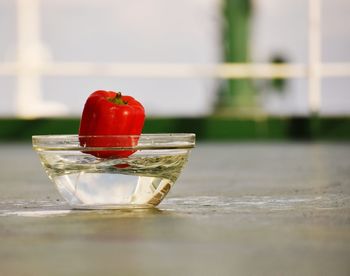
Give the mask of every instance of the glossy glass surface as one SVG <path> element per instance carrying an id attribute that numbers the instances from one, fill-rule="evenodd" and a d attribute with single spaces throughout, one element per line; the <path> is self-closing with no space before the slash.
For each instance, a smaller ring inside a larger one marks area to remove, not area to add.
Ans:
<path id="1" fill-rule="evenodd" d="M 195 134 L 145 134 L 140 136 L 95 136 L 55 135 L 33 136 L 33 147 L 37 152 L 48 176 L 55 184 L 58 190 L 65 200 L 74 208 L 131 208 L 156 206 L 163 200 L 179 176 L 183 167 L 187 160 L 190 149 L 195 146 Z M 94 147 L 87 147 L 85 141 L 95 141 Z M 126 157 L 125 152 L 133 153 Z M 100 146 L 107 143 L 107 147 Z"/>

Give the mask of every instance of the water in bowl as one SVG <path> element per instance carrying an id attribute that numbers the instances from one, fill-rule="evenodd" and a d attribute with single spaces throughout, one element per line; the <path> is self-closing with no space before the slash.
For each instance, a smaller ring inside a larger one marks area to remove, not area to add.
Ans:
<path id="1" fill-rule="evenodd" d="M 141 207 L 158 205 L 166 195 L 178 177 L 184 164 L 187 160 L 187 150 L 175 149 L 177 150 L 163 150 L 162 154 L 156 153 L 139 151 L 127 158 L 111 159 L 100 159 L 88 154 L 71 154 L 68 152 L 53 151 L 40 153 L 40 159 L 50 179 L 54 182 L 60 193 L 73 207 L 80 208 L 85 208 L 128 207 L 133 206 Z"/>

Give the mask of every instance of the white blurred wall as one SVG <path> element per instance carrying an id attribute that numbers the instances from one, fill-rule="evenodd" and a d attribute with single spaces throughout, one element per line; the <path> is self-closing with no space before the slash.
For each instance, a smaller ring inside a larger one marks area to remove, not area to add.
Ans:
<path id="1" fill-rule="evenodd" d="M 218 0 L 189 1 L 185 0 L 148 0 L 144 1 L 134 0 L 102 0 L 96 1 L 74 0 L 41 1 L 40 10 L 41 41 L 48 54 L 49 62 L 143 63 L 192 63 L 199 64 L 216 63 L 220 61 L 220 40 L 219 35 L 220 13 Z M 79 115 L 88 94 L 98 89 L 122 91 L 135 97 L 143 103 L 148 114 L 154 116 L 200 116 L 210 114 L 216 99 L 216 80 L 201 78 L 173 78 L 93 77 L 75 76 L 42 76 L 41 81 L 41 96 L 43 100 L 67 105 L 69 114 Z M 15 1 L 0 0 L 0 49 L 0 60 L 13 61 L 16 55 L 15 17 Z M 3 99 L 0 105 L 0 115 L 12 115 L 15 111 L 14 97 L 8 95 L 15 93 L 15 78 L 0 77 L 0 93 Z M 32 105 L 37 104 L 37 109 L 44 110 L 44 106 L 33 102 Z M 31 99 L 26 99 L 26 103 L 30 104 Z"/>
<path id="2" fill-rule="evenodd" d="M 284 55 L 288 62 L 297 63 L 308 63 L 308 1 L 302 0 L 255 0 L 254 5 L 254 11 L 251 49 L 254 62 L 267 62 L 276 54 Z M 321 16 L 321 50 L 322 62 L 350 62 L 350 0 L 321 0 L 322 9 Z M 265 110 L 271 114 L 295 114 L 304 115 L 308 113 L 307 81 L 303 79 L 292 79 L 287 82 L 286 91 L 282 93 L 269 89 L 265 89 L 260 100 Z M 350 78 L 326 78 L 322 80 L 321 89 L 321 107 L 320 114 L 325 115 L 335 115 L 350 114 Z M 268 85 L 267 81 L 260 83 L 263 87 Z"/>
<path id="3" fill-rule="evenodd" d="M 98 1 L 70 0 L 40 0 L 40 38 L 46 51 L 47 61 L 58 62 L 171 63 L 213 64 L 221 61 L 220 12 L 221 0 L 143 0 L 102 0 Z M 67 113 L 61 115 L 79 115 L 87 95 L 96 89 L 119 90 L 132 95 L 143 102 L 149 116 L 203 116 L 211 113 L 217 96 L 217 80 L 205 78 L 143 78 L 109 77 L 89 77 L 73 76 L 42 76 L 40 82 L 41 101 L 65 105 Z M 252 25 L 252 36 L 251 49 L 253 62 L 267 62 L 275 54 L 282 54 L 289 62 L 307 63 L 307 0 L 255 0 Z M 348 28 L 350 24 L 350 0 L 323 0 L 322 25 L 322 61 L 327 62 L 350 62 L 350 32 Z M 307 95 L 307 81 L 303 79 L 289 80 L 285 93 L 280 93 L 265 88 L 260 98 L 261 105 L 269 114 L 308 114 Z M 16 60 L 17 41 L 16 0 L 0 0 L 0 62 L 12 62 Z M 322 80 L 322 93 L 321 114 L 329 115 L 338 114 L 350 114 L 350 78 L 333 78 Z M 17 111 L 16 103 L 17 80 L 15 76 L 4 76 L 0 75 L 0 116 L 14 116 Z M 30 98 L 23 100 L 25 106 L 34 106 Z"/>

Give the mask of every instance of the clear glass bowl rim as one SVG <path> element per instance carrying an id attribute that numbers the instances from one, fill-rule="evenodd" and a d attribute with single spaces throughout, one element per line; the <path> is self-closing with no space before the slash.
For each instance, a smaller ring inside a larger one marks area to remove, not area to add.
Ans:
<path id="1" fill-rule="evenodd" d="M 32 142 L 33 148 L 37 151 L 83 151 L 118 150 L 139 150 L 150 149 L 148 150 L 157 149 L 189 149 L 195 146 L 196 135 L 193 133 L 158 133 L 154 134 L 128 135 L 96 135 L 80 136 L 75 134 L 53 135 L 32 135 Z M 79 140 L 81 138 L 100 138 L 129 139 L 135 139 L 138 141 L 137 145 L 129 147 L 114 146 L 104 147 L 93 147 L 81 146 Z"/>

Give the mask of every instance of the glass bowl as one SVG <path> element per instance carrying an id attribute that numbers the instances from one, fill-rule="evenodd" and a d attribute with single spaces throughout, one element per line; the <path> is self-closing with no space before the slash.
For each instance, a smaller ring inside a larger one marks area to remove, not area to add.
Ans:
<path id="1" fill-rule="evenodd" d="M 165 197 L 179 176 L 184 165 L 187 161 L 189 152 L 195 146 L 195 134 L 178 134 L 143 134 L 139 136 L 122 135 L 114 136 L 89 136 L 67 135 L 38 135 L 32 137 L 33 147 L 37 152 L 48 176 L 54 183 L 62 197 L 74 208 L 85 209 L 101 209 L 145 207 L 157 206 Z"/>

